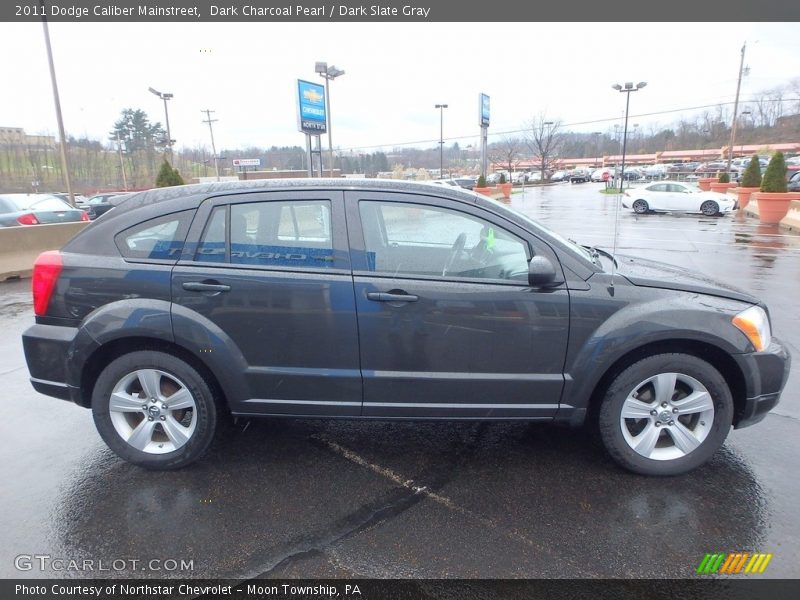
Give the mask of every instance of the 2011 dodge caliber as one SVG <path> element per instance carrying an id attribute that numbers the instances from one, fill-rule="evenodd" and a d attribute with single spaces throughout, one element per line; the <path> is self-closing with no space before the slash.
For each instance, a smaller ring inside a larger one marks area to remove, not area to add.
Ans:
<path id="1" fill-rule="evenodd" d="M 378 419 L 440 419 L 527 420 L 596 425 L 609 454 L 626 469 L 649 475 L 678 475 L 706 462 L 732 429 L 757 423 L 776 405 L 789 371 L 790 355 L 772 334 L 767 309 L 758 299 L 679 268 L 579 246 L 496 201 L 457 188 L 385 181 L 317 180 L 204 184 L 137 193 L 93 223 L 58 251 L 42 253 L 33 270 L 35 322 L 22 336 L 33 388 L 91 409 L 100 436 L 121 457 L 144 468 L 173 469 L 198 460 L 210 444 L 222 410 L 242 417 L 273 416 Z"/>

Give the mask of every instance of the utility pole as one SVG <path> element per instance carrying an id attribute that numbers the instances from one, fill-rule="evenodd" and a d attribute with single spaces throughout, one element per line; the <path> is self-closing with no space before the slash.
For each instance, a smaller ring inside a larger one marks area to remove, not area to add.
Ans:
<path id="1" fill-rule="evenodd" d="M 116 134 L 118 157 L 119 156 L 121 171 L 124 187 L 124 191 L 128 191 L 128 186 L 122 153 L 121 148 L 121 140 L 118 131 Z"/>
<path id="2" fill-rule="evenodd" d="M 215 111 L 207 109 L 202 111 L 206 114 L 207 119 L 201 122 L 207 123 L 209 126 L 210 134 L 211 138 L 212 150 L 214 161 L 216 175 L 216 179 L 219 183 L 220 179 L 218 160 L 217 153 L 216 153 L 214 137 L 212 123 L 218 121 L 218 119 L 211 119 L 211 113 L 214 113 Z"/>
<path id="3" fill-rule="evenodd" d="M 741 84 L 744 66 L 744 61 L 746 46 L 746 41 L 741 48 L 740 68 L 739 72 L 735 100 L 732 125 L 731 130 L 731 134 L 728 152 L 727 168 L 726 169 L 727 173 L 730 174 L 737 126 L 737 115 Z"/>
<path id="4" fill-rule="evenodd" d="M 41 11 L 43 28 L 50 73 L 55 108 L 60 141 L 60 147 L 61 165 L 69 199 L 69 203 L 74 207 L 75 203 L 74 195 L 72 190 L 66 146 L 66 140 L 56 76 L 49 33 L 48 23 L 46 18 L 47 10 L 44 0 L 39 0 Z"/>

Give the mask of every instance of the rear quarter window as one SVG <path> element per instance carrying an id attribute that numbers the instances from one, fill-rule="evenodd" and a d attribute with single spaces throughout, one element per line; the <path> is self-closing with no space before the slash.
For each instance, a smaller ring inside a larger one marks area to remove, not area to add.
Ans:
<path id="1" fill-rule="evenodd" d="M 123 231 L 115 236 L 115 243 L 123 257 L 137 259 L 178 260 L 180 256 L 191 220 L 194 211 L 184 211 L 155 218 L 142 222 Z"/>

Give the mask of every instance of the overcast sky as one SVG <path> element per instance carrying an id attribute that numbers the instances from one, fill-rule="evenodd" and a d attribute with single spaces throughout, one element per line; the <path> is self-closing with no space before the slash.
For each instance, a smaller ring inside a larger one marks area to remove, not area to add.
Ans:
<path id="1" fill-rule="evenodd" d="M 439 115 L 433 104 L 446 102 L 445 137 L 468 136 L 461 144 L 477 143 L 478 92 L 491 95 L 491 133 L 519 129 L 539 110 L 568 124 L 604 119 L 612 121 L 568 127 L 576 131 L 607 131 L 624 111 L 624 96 L 610 89 L 613 83 L 647 81 L 647 88 L 631 96 L 631 115 L 734 100 L 741 44 L 748 41 L 746 63 L 752 69 L 743 84 L 742 97 L 800 75 L 800 41 L 796 23 L 652 24 L 612 23 L 582 24 L 525 23 L 515 24 L 376 24 L 372 23 L 290 24 L 155 24 L 51 23 L 50 29 L 67 134 L 105 139 L 121 109 L 143 108 L 153 121 L 163 121 L 163 103 L 148 90 L 148 86 L 175 94 L 170 107 L 171 130 L 178 147 L 211 145 L 201 109 L 214 109 L 217 148 L 304 144 L 304 136 L 296 131 L 296 79 L 323 81 L 314 72 L 314 61 L 326 61 L 346 70 L 346 74 L 330 84 L 334 146 L 344 148 L 384 145 L 387 150 L 398 143 L 439 139 Z M 57 131 L 41 23 L 0 23 L 0 126 L 20 126 L 30 133 Z M 668 124 L 681 114 L 632 119 L 644 128 L 652 122 Z"/>

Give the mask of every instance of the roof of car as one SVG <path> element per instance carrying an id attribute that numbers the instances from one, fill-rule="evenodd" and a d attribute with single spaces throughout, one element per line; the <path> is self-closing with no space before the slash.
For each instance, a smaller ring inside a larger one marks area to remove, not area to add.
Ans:
<path id="1" fill-rule="evenodd" d="M 319 178 L 305 178 L 301 179 L 268 179 L 196 184 L 159 188 L 133 193 L 115 209 L 117 213 L 126 212 L 143 206 L 192 197 L 198 198 L 233 192 L 252 192 L 294 189 L 338 189 L 343 190 L 370 189 L 413 192 L 434 191 L 439 194 L 445 194 L 456 199 L 475 202 L 479 199 L 478 195 L 456 186 L 434 185 L 429 182 L 411 182 L 400 180 L 373 179 Z"/>

